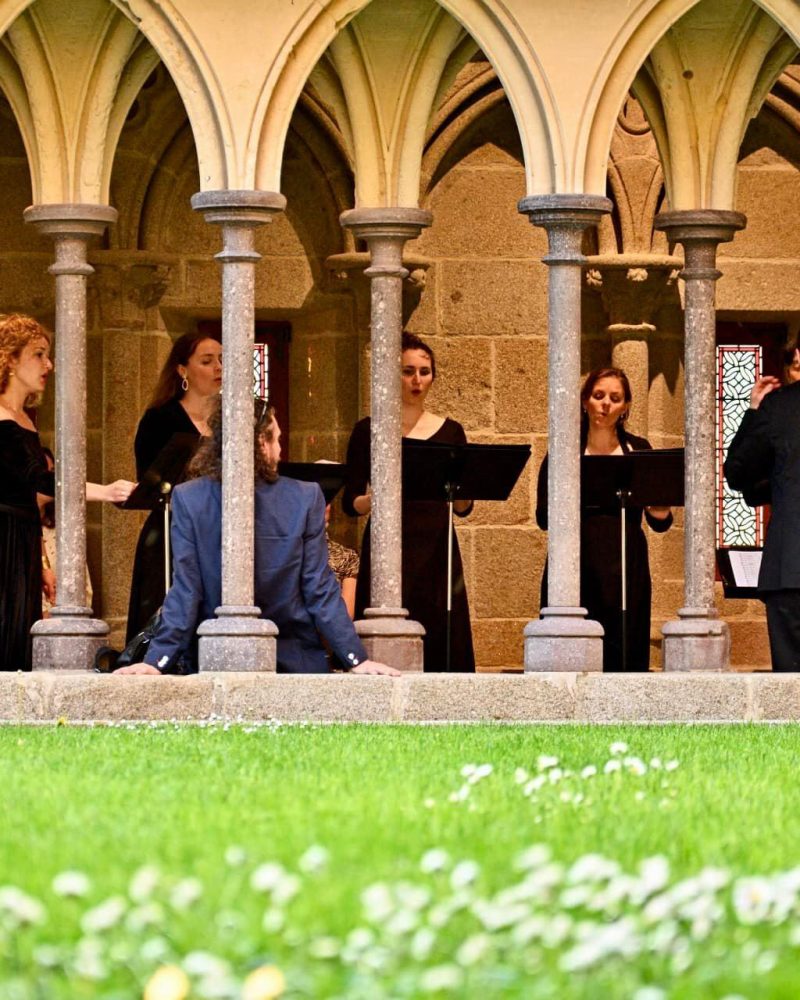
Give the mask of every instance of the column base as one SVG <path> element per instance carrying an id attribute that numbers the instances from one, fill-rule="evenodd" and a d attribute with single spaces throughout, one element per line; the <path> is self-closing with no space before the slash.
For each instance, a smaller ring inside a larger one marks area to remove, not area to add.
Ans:
<path id="1" fill-rule="evenodd" d="M 279 631 L 272 621 L 260 617 L 260 609 L 253 607 L 237 607 L 227 606 L 216 609 L 216 618 L 203 621 L 198 628 L 198 664 L 200 672 L 275 672 L 277 664 L 276 637 Z"/>
<path id="2" fill-rule="evenodd" d="M 106 622 L 93 618 L 91 609 L 87 607 L 53 608 L 51 617 L 36 622 L 30 631 L 33 637 L 32 666 L 33 671 L 48 670 L 91 671 L 94 667 L 95 654 L 105 643 L 105 639 L 110 630 Z"/>
<path id="3" fill-rule="evenodd" d="M 540 620 L 531 620 L 524 628 L 524 672 L 555 671 L 602 672 L 603 656 L 603 628 L 599 623 L 588 619 L 586 609 L 575 607 L 542 608 Z"/>
<path id="4" fill-rule="evenodd" d="M 356 632 L 362 640 L 370 659 L 387 664 L 403 672 L 422 672 L 424 667 L 424 653 L 422 640 L 425 630 L 421 624 L 408 618 L 408 610 L 401 608 L 387 608 L 365 608 L 365 618 L 355 622 Z"/>
<path id="5" fill-rule="evenodd" d="M 662 665 L 664 671 L 695 671 L 718 672 L 730 670 L 730 633 L 728 625 L 718 618 L 709 616 L 708 609 L 683 608 L 679 610 L 679 620 L 666 622 L 662 629 L 663 639 Z"/>

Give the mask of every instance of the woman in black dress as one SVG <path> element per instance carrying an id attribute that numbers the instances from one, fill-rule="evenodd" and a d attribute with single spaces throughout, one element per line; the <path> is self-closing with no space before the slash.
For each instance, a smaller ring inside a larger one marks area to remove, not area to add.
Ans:
<path id="1" fill-rule="evenodd" d="M 137 477 L 141 479 L 173 436 L 177 434 L 194 436 L 198 440 L 209 433 L 207 421 L 214 398 L 220 393 L 222 381 L 222 350 L 219 340 L 204 333 L 187 333 L 176 340 L 162 369 L 150 404 L 139 423 L 134 443 Z M 134 560 L 127 625 L 127 642 L 139 633 L 162 604 L 165 596 L 164 535 L 163 511 L 158 507 L 148 515 L 139 537 Z"/>
<path id="2" fill-rule="evenodd" d="M 424 670 L 444 672 L 446 661 L 447 553 L 450 526 L 447 504 L 442 502 L 402 501 L 402 599 L 411 619 L 423 624 Z M 462 426 L 454 420 L 439 417 L 424 408 L 425 400 L 435 377 L 435 359 L 432 351 L 420 338 L 404 333 L 402 343 L 402 437 L 447 444 L 466 444 L 466 437 Z M 370 418 L 365 418 L 356 424 L 351 435 L 347 456 L 348 475 L 342 503 L 344 511 L 352 516 L 369 514 L 371 509 L 370 482 Z M 459 545 L 453 529 L 453 590 L 451 644 L 451 670 L 474 672 L 475 665 L 468 604 Z M 363 538 L 356 592 L 356 618 L 363 618 L 364 609 L 369 606 L 370 580 L 370 531 L 368 523 Z M 472 501 L 455 501 L 455 513 L 464 517 L 472 508 Z"/>
<path id="3" fill-rule="evenodd" d="M 621 594 L 622 582 L 620 509 L 616 506 L 607 509 L 591 508 L 581 510 L 581 557 L 580 600 L 590 619 L 599 622 L 604 628 L 603 671 L 622 670 Z M 632 399 L 629 381 L 622 369 L 602 368 L 588 374 L 581 391 L 582 416 L 581 431 L 582 455 L 617 455 L 652 448 L 648 440 L 628 433 L 624 427 Z M 627 575 L 627 670 L 647 671 L 649 667 L 651 584 L 647 543 L 642 526 L 642 514 L 653 531 L 664 532 L 673 524 L 670 508 L 646 508 L 628 507 L 626 519 Z M 540 528 L 547 530 L 547 460 L 546 456 L 538 473 L 536 521 Z M 542 607 L 547 605 L 547 570 L 546 566 L 542 584 Z"/>
<path id="4" fill-rule="evenodd" d="M 30 627 L 42 616 L 42 593 L 55 602 L 56 581 L 43 548 L 40 516 L 36 496 L 53 497 L 55 490 L 54 475 L 48 468 L 35 426 L 28 411 L 37 404 L 53 366 L 50 357 L 50 336 L 37 321 L 27 316 L 13 314 L 0 317 L 0 506 L 0 670 L 31 670 L 31 647 Z M 135 484 L 123 480 L 107 485 L 86 483 L 86 499 L 121 502 L 127 499 Z"/>

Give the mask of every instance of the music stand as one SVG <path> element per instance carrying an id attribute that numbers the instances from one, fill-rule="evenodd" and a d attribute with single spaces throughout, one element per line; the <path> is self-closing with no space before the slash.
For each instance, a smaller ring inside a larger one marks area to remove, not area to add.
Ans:
<path id="1" fill-rule="evenodd" d="M 474 444 L 454 445 L 404 438 L 402 444 L 402 493 L 404 501 L 445 501 L 448 505 L 447 594 L 446 621 L 446 653 L 445 670 L 450 671 L 453 570 L 454 500 L 507 500 L 530 455 L 531 445 L 486 445 Z"/>
<path id="2" fill-rule="evenodd" d="M 329 462 L 300 463 L 296 462 L 280 462 L 278 466 L 278 474 L 301 481 L 318 483 L 324 495 L 326 506 L 331 503 L 343 486 L 347 475 L 347 465 Z"/>
<path id="3" fill-rule="evenodd" d="M 171 436 L 167 443 L 147 470 L 126 501 L 116 505 L 123 510 L 153 510 L 163 505 L 164 523 L 164 546 L 165 592 L 169 590 L 171 582 L 170 535 L 169 527 L 170 513 L 170 500 L 173 487 L 181 481 L 187 466 L 198 445 L 198 435 L 182 432 Z"/>
<path id="4" fill-rule="evenodd" d="M 619 505 L 620 513 L 622 590 L 621 599 L 622 639 L 622 670 L 627 670 L 627 507 L 632 506 L 644 508 L 649 506 L 670 507 L 684 506 L 684 449 L 633 450 L 620 455 L 581 456 L 581 508 L 587 510 L 612 508 Z"/>

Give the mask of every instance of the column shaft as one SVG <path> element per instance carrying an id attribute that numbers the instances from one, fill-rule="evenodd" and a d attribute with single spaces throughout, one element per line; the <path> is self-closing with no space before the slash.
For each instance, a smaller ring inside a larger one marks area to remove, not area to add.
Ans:
<path id="1" fill-rule="evenodd" d="M 716 489 L 715 462 L 715 413 L 716 361 L 715 338 L 715 284 L 720 275 L 715 266 L 718 244 L 732 239 L 736 231 L 744 227 L 746 219 L 741 213 L 700 209 L 693 212 L 666 212 L 656 217 L 656 227 L 665 230 L 671 242 L 683 244 L 685 264 L 681 276 L 685 282 L 685 415 L 685 488 L 684 607 L 679 610 L 677 619 L 664 625 L 663 665 L 665 670 L 725 670 L 730 664 L 730 637 L 727 625 L 718 618 L 714 597 Z"/>

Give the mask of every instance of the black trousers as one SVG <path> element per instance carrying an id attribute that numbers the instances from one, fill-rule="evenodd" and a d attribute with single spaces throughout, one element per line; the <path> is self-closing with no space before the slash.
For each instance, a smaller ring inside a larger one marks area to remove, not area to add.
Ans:
<path id="1" fill-rule="evenodd" d="M 800 671 L 800 589 L 788 589 L 776 591 L 765 592 L 763 598 L 766 608 L 769 639 L 773 671 Z"/>

